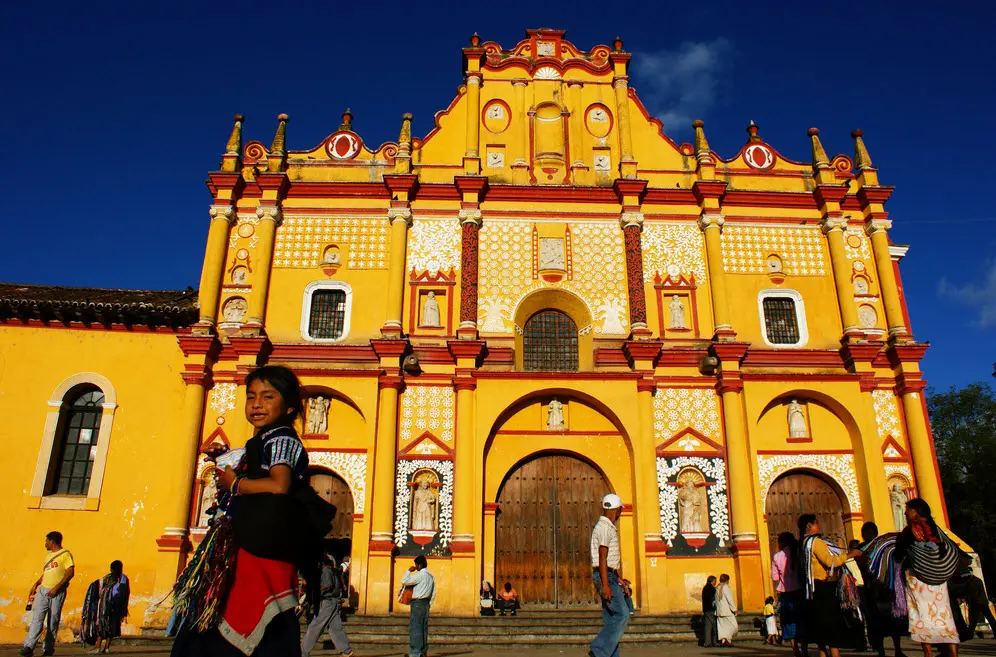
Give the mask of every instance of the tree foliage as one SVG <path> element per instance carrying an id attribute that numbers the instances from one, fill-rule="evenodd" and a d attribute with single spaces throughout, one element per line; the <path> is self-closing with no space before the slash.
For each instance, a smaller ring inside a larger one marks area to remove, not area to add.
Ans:
<path id="1" fill-rule="evenodd" d="M 990 385 L 985 383 L 975 383 L 961 389 L 950 388 L 947 392 L 939 393 L 930 388 L 927 402 L 941 478 L 951 527 L 956 534 L 971 545 L 980 556 L 989 592 L 996 590 L 996 394 Z"/>

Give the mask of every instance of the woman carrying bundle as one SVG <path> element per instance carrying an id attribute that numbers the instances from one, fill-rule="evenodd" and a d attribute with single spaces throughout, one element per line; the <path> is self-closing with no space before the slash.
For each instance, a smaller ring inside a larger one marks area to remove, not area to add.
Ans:
<path id="1" fill-rule="evenodd" d="M 806 599 L 803 605 L 802 653 L 807 654 L 807 644 L 814 643 L 818 645 L 820 654 L 840 657 L 840 647 L 846 644 L 850 631 L 838 594 L 838 584 L 841 574 L 840 570 L 849 557 L 844 550 L 822 538 L 820 524 L 814 514 L 804 514 L 797 520 L 801 542 L 802 561 Z"/>
<path id="2" fill-rule="evenodd" d="M 130 594 L 129 581 L 123 570 L 122 561 L 116 560 L 110 564 L 109 574 L 91 584 L 86 595 L 81 616 L 81 633 L 84 644 L 93 644 L 93 648 L 87 651 L 91 654 L 108 653 L 112 640 L 120 636 L 121 624 L 128 615 L 128 607 Z"/>
<path id="3" fill-rule="evenodd" d="M 266 366 L 253 371 L 246 379 L 245 417 L 257 429 L 236 469 L 225 466 L 218 474 L 218 488 L 226 492 L 227 513 L 211 530 L 177 584 L 174 607 L 180 629 L 172 651 L 173 657 L 236 657 L 241 654 L 256 657 L 293 657 L 301 655 L 300 624 L 295 614 L 298 568 L 306 574 L 316 570 L 321 556 L 320 539 L 328 530 L 332 515 L 313 506 L 316 496 L 308 485 L 308 456 L 292 425 L 303 409 L 301 387 L 295 375 L 285 367 Z"/>
<path id="4" fill-rule="evenodd" d="M 933 519 L 929 505 L 922 499 L 916 498 L 907 502 L 905 512 L 908 523 L 897 540 L 895 557 L 904 567 L 910 633 L 913 640 L 921 643 L 925 657 L 932 657 L 932 644 L 941 644 L 949 655 L 956 657 L 959 640 L 948 592 L 947 581 L 955 574 L 959 561 L 965 553 L 938 527 Z"/>

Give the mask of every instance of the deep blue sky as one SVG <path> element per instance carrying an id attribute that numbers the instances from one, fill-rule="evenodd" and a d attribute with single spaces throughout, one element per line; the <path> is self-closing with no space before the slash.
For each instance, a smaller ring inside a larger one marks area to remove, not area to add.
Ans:
<path id="1" fill-rule="evenodd" d="M 3 127 L 3 236 L 0 281 L 116 287 L 180 288 L 197 285 L 208 220 L 205 172 L 217 168 L 235 112 L 247 114 L 246 136 L 270 143 L 278 112 L 290 113 L 288 147 L 310 148 L 337 128 L 343 108 L 352 107 L 355 127 L 369 144 L 396 139 L 402 112 L 415 113 L 415 134 L 426 134 L 435 112 L 446 107 L 461 81 L 461 48 L 472 31 L 510 48 L 532 27 L 560 27 L 583 50 L 621 36 L 637 64 L 632 85 L 678 143 L 690 140 L 690 118 L 704 118 L 711 147 L 726 158 L 736 153 L 745 139 L 744 126 L 750 118 L 760 124 L 762 137 L 789 158 L 808 159 L 807 128 L 817 125 L 828 153 L 852 153 L 851 129 L 861 128 L 883 183 L 898 188 L 887 207 L 894 222 L 893 241 L 913 245 L 902 269 L 917 338 L 933 343 L 924 364 L 928 380 L 938 388 L 989 379 L 996 356 L 996 268 L 992 201 L 996 87 L 991 49 L 996 10 L 986 3 L 891 3 L 642 3 L 560 3 L 284 2 L 280 3 L 64 2 L 5 2 L 0 9 L 0 123 Z"/>

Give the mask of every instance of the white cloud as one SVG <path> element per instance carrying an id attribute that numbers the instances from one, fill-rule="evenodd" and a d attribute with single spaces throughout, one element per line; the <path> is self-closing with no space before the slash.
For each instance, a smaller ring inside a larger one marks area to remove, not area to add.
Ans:
<path id="1" fill-rule="evenodd" d="M 711 41 L 687 42 L 675 50 L 663 50 L 647 53 L 635 53 L 632 60 L 632 71 L 638 94 L 651 112 L 663 122 L 664 130 L 670 132 L 691 130 L 690 123 L 713 105 L 717 95 L 720 77 L 731 50 L 730 43 L 723 37 Z"/>
<path id="2" fill-rule="evenodd" d="M 982 328 L 996 327 L 996 261 L 989 261 L 984 280 L 978 283 L 970 283 L 960 286 L 949 283 L 945 277 L 941 279 L 938 286 L 938 292 L 942 295 L 978 309 L 979 315 L 976 325 Z"/>

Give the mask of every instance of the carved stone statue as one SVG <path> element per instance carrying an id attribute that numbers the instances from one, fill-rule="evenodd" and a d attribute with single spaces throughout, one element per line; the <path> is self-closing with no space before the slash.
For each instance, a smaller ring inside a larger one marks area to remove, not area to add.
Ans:
<path id="1" fill-rule="evenodd" d="M 907 501 L 907 496 L 905 492 L 898 483 L 895 483 L 890 492 L 890 500 L 896 531 L 900 531 L 906 527 L 907 521 L 905 514 L 905 509 Z"/>
<path id="2" fill-rule="evenodd" d="M 685 481 L 678 494 L 679 514 L 679 529 L 682 534 L 689 533 L 700 533 L 707 531 L 703 518 L 704 501 L 700 492 L 692 479 L 688 477 Z"/>
<path id="3" fill-rule="evenodd" d="M 306 433 L 313 435 L 326 434 L 328 426 L 328 414 L 330 403 L 330 399 L 321 395 L 317 395 L 309 400 L 306 424 Z"/>
<path id="4" fill-rule="evenodd" d="M 436 507 L 437 501 L 435 495 L 431 489 L 430 484 L 428 480 L 423 479 L 414 493 L 413 497 L 411 519 L 411 529 L 417 531 L 436 531 Z"/>
<path id="5" fill-rule="evenodd" d="M 225 302 L 223 309 L 223 317 L 226 322 L 238 323 L 243 320 L 247 312 L 248 308 L 246 300 L 240 297 L 234 297 Z"/>
<path id="6" fill-rule="evenodd" d="M 559 238 L 541 238 L 539 241 L 540 250 L 539 259 L 539 268 L 553 270 L 565 270 L 565 247 L 564 240 Z"/>
<path id="7" fill-rule="evenodd" d="M 323 260 L 324 264 L 336 265 L 340 264 L 340 254 L 338 250 L 333 249 L 329 249 L 324 253 Z"/>
<path id="8" fill-rule="evenodd" d="M 434 292 L 429 291 L 423 306 L 422 320 L 421 325 L 429 327 L 441 327 L 440 316 L 440 309 Z"/>
<path id="9" fill-rule="evenodd" d="M 670 322 L 670 329 L 686 329 L 687 327 L 685 317 L 685 307 L 679 295 L 673 295 L 673 296 L 669 304 Z"/>
<path id="10" fill-rule="evenodd" d="M 788 405 L 787 415 L 789 428 L 789 438 L 804 438 L 808 437 L 808 431 L 806 422 L 805 413 L 802 407 L 794 398 Z"/>
<path id="11" fill-rule="evenodd" d="M 548 405 L 548 409 L 547 430 L 552 431 L 564 431 L 565 427 L 562 403 L 555 399 L 552 399 Z"/>
<path id="12" fill-rule="evenodd" d="M 212 508 L 216 501 L 217 489 L 216 478 L 213 470 L 207 474 L 206 479 L 203 483 L 200 502 L 200 508 L 197 527 L 206 527 L 211 517 L 207 512 Z"/>

